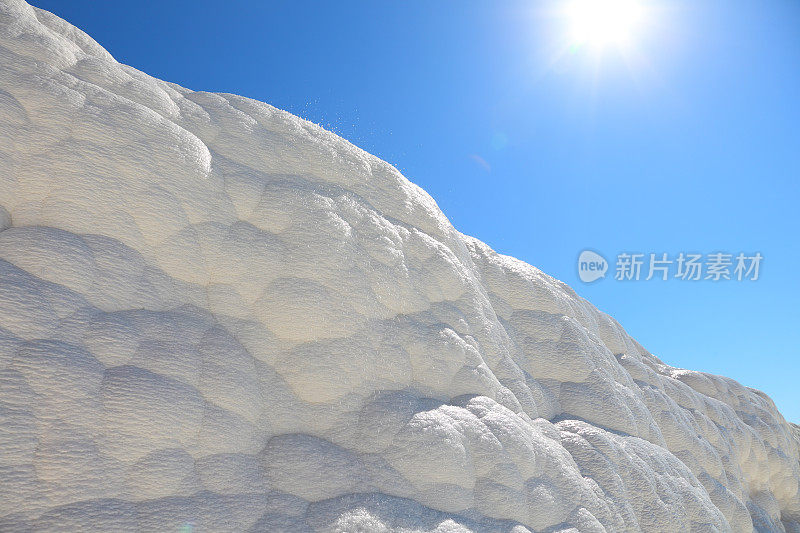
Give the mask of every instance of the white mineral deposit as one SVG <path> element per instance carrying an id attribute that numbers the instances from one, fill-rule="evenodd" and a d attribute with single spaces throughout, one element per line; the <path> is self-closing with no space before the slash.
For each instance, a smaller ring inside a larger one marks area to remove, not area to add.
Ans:
<path id="1" fill-rule="evenodd" d="M 220 531 L 577 532 L 800 531 L 800 429 L 786 422 L 767 395 L 724 377 L 670 367 L 629 337 L 621 326 L 556 279 L 455 230 L 430 196 L 389 165 L 328 131 L 269 105 L 234 95 L 191 91 L 119 63 L 91 38 L 62 19 L 19 0 L 0 0 L 0 531 Z"/>

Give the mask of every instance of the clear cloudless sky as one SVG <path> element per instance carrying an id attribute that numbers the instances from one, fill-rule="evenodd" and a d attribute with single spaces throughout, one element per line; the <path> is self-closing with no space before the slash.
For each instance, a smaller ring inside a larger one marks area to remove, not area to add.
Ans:
<path id="1" fill-rule="evenodd" d="M 553 13 L 560 7 L 556 0 L 271 2 L 247 1 L 33 0 L 33 4 L 51 11 L 89 33 L 119 61 L 191 89 L 235 93 L 262 100 L 320 124 L 391 163 L 432 195 L 455 227 L 566 282 L 595 305 L 614 316 L 645 347 L 672 365 L 726 375 L 768 393 L 790 421 L 800 422 L 800 245 L 800 3 L 794 0 L 642 0 L 645 17 L 627 48 L 565 47 L 566 21 Z M 612 278 L 616 255 L 620 252 L 761 252 L 764 258 L 758 282 L 617 281 Z M 585 247 L 602 252 L 612 265 L 607 278 L 587 285 L 578 280 L 576 259 Z"/>

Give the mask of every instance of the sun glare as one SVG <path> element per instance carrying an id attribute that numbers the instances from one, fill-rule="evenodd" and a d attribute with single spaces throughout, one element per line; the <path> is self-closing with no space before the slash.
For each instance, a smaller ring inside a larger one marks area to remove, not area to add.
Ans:
<path id="1" fill-rule="evenodd" d="M 610 45 L 621 46 L 629 44 L 642 21 L 643 11 L 640 1 L 636 0 L 568 0 L 565 13 L 569 28 L 571 45 L 575 47 L 588 46 L 599 48 L 603 48 Z"/>

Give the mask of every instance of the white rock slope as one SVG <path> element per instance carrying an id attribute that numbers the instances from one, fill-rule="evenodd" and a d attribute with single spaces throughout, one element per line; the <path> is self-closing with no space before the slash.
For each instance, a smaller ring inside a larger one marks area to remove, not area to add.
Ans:
<path id="1" fill-rule="evenodd" d="M 726 378 L 668 367 L 632 340 L 614 320 L 592 307 L 561 282 L 455 231 L 429 196 L 392 167 L 329 132 L 265 104 L 237 96 L 190 91 L 118 63 L 87 35 L 53 15 L 16 0 L 0 2 L 0 531 L 299 531 L 582 531 L 800 531 L 799 430 L 786 423 L 767 396 Z"/>

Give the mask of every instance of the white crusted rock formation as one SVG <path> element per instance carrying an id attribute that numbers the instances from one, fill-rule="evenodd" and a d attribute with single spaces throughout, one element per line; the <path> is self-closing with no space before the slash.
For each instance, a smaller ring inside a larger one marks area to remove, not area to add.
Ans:
<path id="1" fill-rule="evenodd" d="M 389 165 L 319 127 L 268 105 L 234 95 L 190 91 L 120 64 L 87 35 L 59 18 L 18 0 L 0 0 L 0 531 L 384 531 L 613 532 L 800 531 L 800 430 L 783 419 L 768 396 L 723 377 L 669 367 L 639 345 L 616 323 L 562 283 L 455 230 L 428 195 Z"/>

